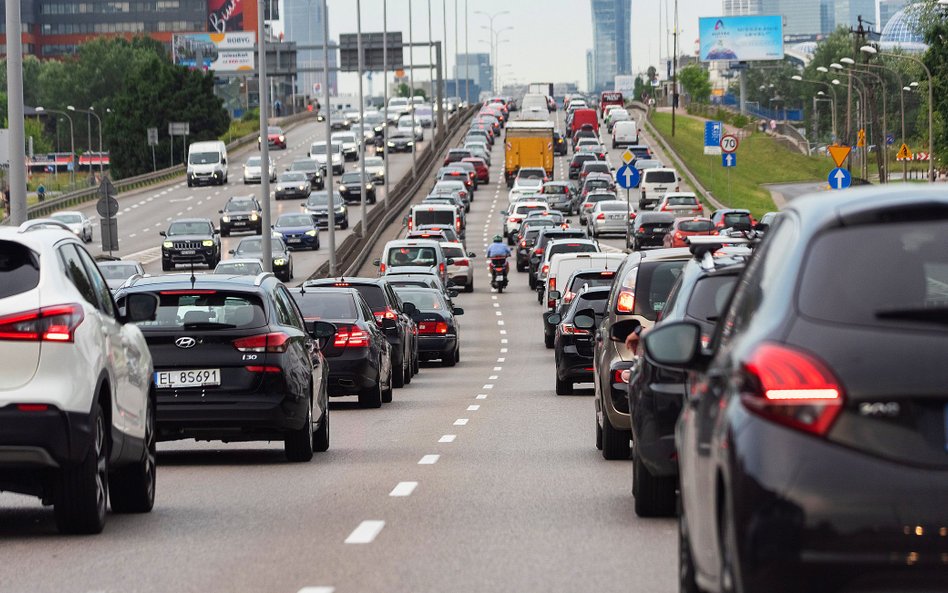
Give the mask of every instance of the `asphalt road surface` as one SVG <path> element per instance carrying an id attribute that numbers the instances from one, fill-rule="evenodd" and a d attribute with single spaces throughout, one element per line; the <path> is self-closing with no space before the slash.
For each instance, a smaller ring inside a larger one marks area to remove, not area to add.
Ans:
<path id="1" fill-rule="evenodd" d="M 219 444 L 188 441 L 160 444 L 157 506 L 149 516 L 110 516 L 105 532 L 95 537 L 66 537 L 56 534 L 52 511 L 25 497 L 0 493 L 0 591 L 5 593 L 254 592 L 268 593 L 619 592 L 671 593 L 677 589 L 677 540 L 675 519 L 638 519 L 633 513 L 631 462 L 603 460 L 594 443 L 595 416 L 590 387 L 574 396 L 555 396 L 553 356 L 542 344 L 541 309 L 523 274 L 514 273 L 507 292 L 491 294 L 483 246 L 499 230 L 507 192 L 502 180 L 502 143 L 494 149 L 492 183 L 477 192 L 469 218 L 468 248 L 479 253 L 476 292 L 455 299 L 466 310 L 461 320 L 461 363 L 451 370 L 427 363 L 409 386 L 394 392 L 394 402 L 376 410 L 358 409 L 353 398 L 334 398 L 331 407 L 331 449 L 306 464 L 286 463 L 282 443 Z M 564 176 L 567 157 L 559 157 L 557 169 Z M 603 241 L 617 250 L 622 237 Z"/>

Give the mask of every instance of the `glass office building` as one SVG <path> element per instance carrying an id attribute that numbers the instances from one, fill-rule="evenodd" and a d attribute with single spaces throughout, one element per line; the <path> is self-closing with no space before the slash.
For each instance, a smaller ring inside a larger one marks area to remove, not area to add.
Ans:
<path id="1" fill-rule="evenodd" d="M 631 40 L 630 36 L 631 14 L 631 0 L 591 0 L 593 28 L 593 72 L 594 92 L 610 89 L 614 86 L 615 75 L 631 75 Z"/>

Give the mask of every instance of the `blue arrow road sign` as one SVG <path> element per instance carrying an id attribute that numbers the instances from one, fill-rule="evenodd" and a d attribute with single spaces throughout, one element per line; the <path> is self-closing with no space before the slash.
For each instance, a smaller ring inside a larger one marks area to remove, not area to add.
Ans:
<path id="1" fill-rule="evenodd" d="M 722 154 L 722 166 L 726 168 L 736 167 L 736 154 L 731 153 L 729 154 Z"/>
<path id="2" fill-rule="evenodd" d="M 831 188 L 838 190 L 847 188 L 851 186 L 852 180 L 850 172 L 848 170 L 841 168 L 835 168 L 830 173 L 828 177 L 828 182 Z"/>
<path id="3" fill-rule="evenodd" d="M 619 168 L 616 173 L 616 181 L 618 185 L 624 189 L 631 189 L 638 186 L 640 178 L 640 171 L 631 165 L 627 164 Z"/>
<path id="4" fill-rule="evenodd" d="M 895 138 L 893 134 L 888 134 L 886 137 L 886 143 L 887 145 L 891 145 L 895 143 Z"/>

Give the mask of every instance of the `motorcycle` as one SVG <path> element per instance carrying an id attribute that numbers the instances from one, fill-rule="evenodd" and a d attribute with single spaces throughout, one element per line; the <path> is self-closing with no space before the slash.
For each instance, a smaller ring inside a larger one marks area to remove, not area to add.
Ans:
<path id="1" fill-rule="evenodd" d="M 503 289 L 507 287 L 509 270 L 508 258 L 503 256 L 490 258 L 489 264 L 491 272 L 491 286 L 499 292 L 503 292 Z"/>

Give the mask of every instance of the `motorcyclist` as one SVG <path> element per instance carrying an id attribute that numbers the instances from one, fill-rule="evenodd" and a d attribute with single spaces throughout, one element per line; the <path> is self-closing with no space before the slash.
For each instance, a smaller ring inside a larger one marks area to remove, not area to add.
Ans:
<path id="1" fill-rule="evenodd" d="M 487 258 L 490 259 L 496 257 L 502 257 L 509 258 L 512 254 L 511 250 L 504 242 L 502 236 L 498 235 L 494 235 L 492 244 L 487 248 Z"/>

